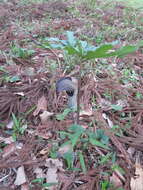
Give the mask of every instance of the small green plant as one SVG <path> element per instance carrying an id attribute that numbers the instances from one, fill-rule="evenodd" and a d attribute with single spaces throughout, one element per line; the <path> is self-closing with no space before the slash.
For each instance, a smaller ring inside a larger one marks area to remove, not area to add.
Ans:
<path id="1" fill-rule="evenodd" d="M 80 70 L 79 71 L 79 82 L 81 78 L 81 73 L 82 69 L 85 69 L 87 64 L 89 60 L 100 58 L 106 58 L 115 56 L 116 57 L 124 57 L 124 56 L 137 50 L 143 43 L 141 42 L 140 44 L 134 45 L 127 45 L 117 49 L 116 47 L 117 41 L 114 41 L 111 43 L 102 44 L 98 46 L 92 45 L 90 44 L 86 41 L 81 40 L 76 37 L 75 38 L 74 32 L 70 31 L 66 31 L 66 40 L 62 40 L 58 38 L 44 38 L 42 42 L 41 48 L 54 49 L 58 49 L 63 50 L 64 54 L 76 58 L 76 60 L 75 64 L 79 65 Z M 59 131 L 60 135 L 63 140 L 66 139 L 66 142 L 60 146 L 62 146 L 66 144 L 68 144 L 72 146 L 72 150 L 70 150 L 62 155 L 63 159 L 65 160 L 67 164 L 67 168 L 70 169 L 74 170 L 73 165 L 75 157 L 76 156 L 80 162 L 82 171 L 85 172 L 87 171 L 84 159 L 84 151 L 88 149 L 89 145 L 96 146 L 100 147 L 100 148 L 108 150 L 108 151 L 111 150 L 109 146 L 109 140 L 108 136 L 106 136 L 103 130 L 99 129 L 97 129 L 95 133 L 90 131 L 91 130 L 85 130 L 82 126 L 78 125 L 79 121 L 79 117 L 77 120 L 77 124 L 73 125 L 69 128 L 67 132 L 65 131 Z M 67 109 L 61 114 L 56 116 L 58 120 L 62 120 L 66 117 L 65 116 L 71 111 Z M 121 111 L 123 107 L 115 105 L 112 105 L 112 109 L 115 111 Z M 107 189 L 107 187 L 111 185 L 110 184 L 109 182 L 106 182 L 101 185 L 103 190 Z M 77 112 L 79 113 L 80 108 L 79 101 L 78 102 L 77 108 L 78 106 Z M 63 63 L 63 68 L 65 68 L 66 64 L 64 65 Z M 105 158 L 105 160 L 109 158 L 110 158 L 110 154 L 109 157 Z M 79 148 L 76 150 L 77 146 Z"/>
<path id="2" fill-rule="evenodd" d="M 67 108 L 62 112 L 64 113 L 58 114 L 56 116 L 57 120 L 61 120 L 60 121 L 64 120 L 67 115 L 72 112 L 73 112 L 73 110 L 69 108 Z"/>
<path id="3" fill-rule="evenodd" d="M 110 181 L 105 180 L 101 182 L 101 190 L 110 190 L 108 189 L 114 186 L 109 182 Z"/>
<path id="4" fill-rule="evenodd" d="M 14 76 L 10 76 L 9 72 L 2 66 L 0 68 L 1 75 L 0 80 L 6 82 L 12 82 L 10 83 L 20 81 L 20 77 L 17 75 Z"/>
<path id="5" fill-rule="evenodd" d="M 47 183 L 43 182 L 45 181 L 45 178 L 37 178 L 33 180 L 32 179 L 31 183 L 38 183 L 41 187 L 45 188 L 43 187 L 49 187 L 59 184 L 57 183 Z"/>
<path id="6" fill-rule="evenodd" d="M 62 156 L 65 161 L 66 161 L 67 169 L 72 170 L 74 170 L 73 165 L 75 158 L 74 152 L 70 151 L 67 152 L 62 155 Z"/>
<path id="7" fill-rule="evenodd" d="M 134 82 L 135 83 L 139 81 L 139 77 L 137 73 L 132 69 L 126 69 L 128 68 L 124 69 L 123 68 L 122 74 L 123 72 L 122 81 L 124 84 L 131 82 Z"/>
<path id="8" fill-rule="evenodd" d="M 119 42 L 115 41 L 111 43 L 107 43 L 99 46 L 90 45 L 87 41 L 80 40 L 75 37 L 73 32 L 69 31 L 68 30 L 66 34 L 67 36 L 67 40 L 61 40 L 58 38 L 46 38 L 43 40 L 42 47 L 46 48 L 61 49 L 63 50 L 70 55 L 76 55 L 78 56 L 80 61 L 77 62 L 79 62 L 79 66 L 82 62 L 92 59 L 99 58 L 106 58 L 110 57 L 115 56 L 121 57 L 133 52 L 137 50 L 141 44 L 135 45 L 130 45 L 124 46 L 116 50 L 115 51 L 114 46 Z"/>
<path id="9" fill-rule="evenodd" d="M 86 172 L 86 168 L 84 160 L 84 151 L 89 148 L 88 147 L 91 143 L 91 145 L 100 147 L 107 150 L 110 150 L 109 145 L 108 147 L 109 140 L 108 136 L 105 135 L 103 130 L 99 129 L 97 129 L 97 131 L 95 133 L 88 130 L 85 130 L 82 126 L 74 124 L 68 130 L 68 132 L 62 131 L 59 132 L 62 139 L 68 139 L 65 143 L 61 145 L 61 147 L 65 145 L 66 144 L 70 144 L 72 147 L 72 150 L 71 150 L 68 152 L 64 154 L 63 153 L 63 158 L 65 159 L 67 163 L 68 169 L 73 169 L 74 154 L 76 154 L 72 151 L 73 150 L 78 146 L 81 146 L 80 151 L 77 151 L 77 155 L 80 162 L 81 166 L 83 172 Z"/>
<path id="10" fill-rule="evenodd" d="M 54 49 L 60 49 L 64 51 L 67 54 L 71 56 L 75 56 L 77 59 L 77 64 L 78 64 L 80 68 L 79 71 L 79 75 L 78 88 L 80 88 L 81 74 L 81 72 L 88 60 L 90 60 L 98 58 L 106 58 L 114 56 L 118 57 L 122 57 L 137 50 L 138 50 L 139 47 L 142 46 L 142 41 L 140 44 L 136 45 L 130 45 L 124 46 L 118 49 L 115 49 L 115 45 L 117 44 L 117 41 L 111 42 L 113 43 L 108 43 L 97 46 L 91 45 L 86 41 L 81 40 L 75 37 L 74 33 L 72 31 L 68 31 L 66 32 L 67 40 L 62 40 L 58 38 L 44 38 L 42 44 L 41 43 L 41 48 Z M 79 118 L 80 102 L 79 93 L 77 93 L 77 98 L 76 96 L 77 102 L 77 125 L 79 122 Z"/>
<path id="11" fill-rule="evenodd" d="M 35 52 L 34 50 L 29 50 L 25 48 L 22 48 L 16 45 L 12 45 L 11 47 L 11 51 L 14 56 L 25 59 L 32 56 Z"/>
<path id="12" fill-rule="evenodd" d="M 13 112 L 12 114 L 13 125 L 12 132 L 12 136 L 15 141 L 16 141 L 16 140 L 19 135 L 23 135 L 26 128 L 24 124 L 23 126 L 22 119 L 23 118 L 17 118 Z"/>
<path id="13" fill-rule="evenodd" d="M 115 125 L 113 125 L 113 127 L 111 129 L 112 132 L 116 135 L 120 137 L 123 136 L 123 133 L 126 129 L 127 128 L 123 129 L 119 127 L 121 126 Z"/>
<path id="14" fill-rule="evenodd" d="M 16 76 L 10 76 L 7 74 L 6 74 L 2 76 L 1 79 L 2 81 L 7 82 L 14 83 L 12 82 L 17 82 L 21 80 L 19 76 L 15 75 Z"/>

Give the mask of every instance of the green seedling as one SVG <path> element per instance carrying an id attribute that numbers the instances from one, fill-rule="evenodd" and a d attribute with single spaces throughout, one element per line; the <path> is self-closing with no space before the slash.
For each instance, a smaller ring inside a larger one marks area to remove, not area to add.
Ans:
<path id="1" fill-rule="evenodd" d="M 118 57 L 123 57 L 128 54 L 136 51 L 140 48 L 139 47 L 143 46 L 143 42 L 138 43 L 140 44 L 134 45 L 127 45 L 122 47 L 118 49 L 115 49 L 115 45 L 119 42 L 115 41 L 111 43 L 108 43 L 97 46 L 91 45 L 86 41 L 81 40 L 75 37 L 74 32 L 70 31 L 67 31 L 66 34 L 67 39 L 66 40 L 62 40 L 58 38 L 44 38 L 42 44 L 41 43 L 41 48 L 54 49 L 58 49 L 63 50 L 63 52 L 71 56 L 76 56 L 77 58 L 77 63 L 80 67 L 79 66 L 78 88 L 77 93 L 75 97 L 76 101 L 77 113 L 76 123 L 79 124 L 79 117 L 80 103 L 79 92 L 81 80 L 81 72 L 84 67 L 85 63 L 90 60 L 98 58 Z M 65 119 L 64 118 L 64 115 L 62 115 L 60 119 L 61 120 Z M 98 144 L 101 142 L 95 142 L 94 140 L 94 143 Z"/>
<path id="2" fill-rule="evenodd" d="M 56 119 L 61 121 L 65 119 L 65 118 L 69 113 L 73 112 L 72 109 L 68 108 L 67 108 L 62 112 L 64 113 L 58 114 L 56 115 Z"/>
<path id="3" fill-rule="evenodd" d="M 18 75 L 12 76 L 10 76 L 9 72 L 2 66 L 1 65 L 0 70 L 1 74 L 2 72 L 0 80 L 2 81 L 9 82 L 13 83 L 14 82 L 20 81 L 20 77 Z"/>
<path id="4" fill-rule="evenodd" d="M 12 132 L 12 136 L 15 141 L 16 141 L 19 135 L 23 135 L 26 128 L 23 124 L 22 126 L 22 118 L 17 118 L 13 112 L 12 114 L 13 125 Z"/>
<path id="5" fill-rule="evenodd" d="M 111 129 L 112 132 L 116 135 L 120 137 L 123 136 L 123 133 L 126 129 L 127 128 L 123 129 L 119 127 L 121 126 L 115 125 L 113 125 L 113 127 Z"/>
<path id="6" fill-rule="evenodd" d="M 33 180 L 32 179 L 31 183 L 38 183 L 40 186 L 44 188 L 45 187 L 51 187 L 58 184 L 59 183 L 47 183 L 43 182 L 45 181 L 45 178 L 37 178 Z"/>
<path id="7" fill-rule="evenodd" d="M 14 45 L 12 45 L 11 50 L 12 54 L 17 57 L 20 58 L 26 59 L 27 58 L 32 56 L 35 52 L 34 50 L 29 50 L 25 48 L 22 48 L 18 46 Z"/>
<path id="8" fill-rule="evenodd" d="M 116 188 L 116 190 L 125 190 L 123 188 L 119 188 L 114 187 L 114 185 L 110 182 L 106 180 L 102 181 L 101 181 L 100 185 L 101 183 L 101 190 L 106 190 L 115 189 Z"/>
<path id="9" fill-rule="evenodd" d="M 68 132 L 62 131 L 59 132 L 62 139 L 68 139 L 65 143 L 60 146 L 62 146 L 66 144 L 70 144 L 71 145 L 73 150 L 71 150 L 67 153 L 63 155 L 63 158 L 67 161 L 68 165 L 68 169 L 73 169 L 72 166 L 73 166 L 74 156 L 75 153 L 73 151 L 77 146 L 79 147 L 80 145 L 80 151 L 77 151 L 78 158 L 80 162 L 82 170 L 85 174 L 86 170 L 86 168 L 84 160 L 84 151 L 88 148 L 90 144 L 94 146 L 97 146 L 107 150 L 111 150 L 110 149 L 108 146 L 109 142 L 109 138 L 105 135 L 103 130 L 99 129 L 95 132 L 95 133 L 88 130 L 85 130 L 82 126 L 74 124 L 68 130 Z"/>
<path id="10" fill-rule="evenodd" d="M 116 162 L 115 161 L 115 153 L 109 152 L 111 153 L 107 153 L 105 156 L 101 156 L 99 163 L 100 164 L 106 164 L 107 162 L 112 160 L 112 163 Z"/>
<path id="11" fill-rule="evenodd" d="M 137 45 L 130 45 L 124 46 L 116 50 L 114 49 L 115 45 L 119 42 L 115 41 L 111 43 L 107 43 L 99 46 L 90 45 L 87 41 L 83 41 L 78 39 L 75 37 L 73 32 L 69 31 L 68 30 L 66 34 L 67 36 L 67 40 L 61 40 L 58 38 L 45 38 L 43 42 L 42 47 L 46 48 L 61 49 L 68 53 L 70 55 L 76 55 L 80 58 L 81 62 L 86 61 L 91 59 L 100 58 L 106 58 L 114 56 L 121 57 L 133 52 L 137 50 L 140 46 L 139 44 Z"/>
<path id="12" fill-rule="evenodd" d="M 86 167 L 83 154 L 81 150 L 78 154 L 79 158 L 79 159 L 81 166 L 83 172 L 86 173 L 87 170 Z"/>
<path id="13" fill-rule="evenodd" d="M 101 182 L 101 190 L 108 190 L 112 187 L 114 186 L 109 182 L 110 181 L 105 180 Z"/>
<path id="14" fill-rule="evenodd" d="M 132 69 L 123 69 L 122 73 L 123 71 L 123 75 L 122 80 L 125 84 L 131 82 L 135 82 L 135 83 L 139 81 L 139 77 L 137 73 L 136 75 L 136 72 Z"/>
<path id="15" fill-rule="evenodd" d="M 66 161 L 67 167 L 67 169 L 73 170 L 73 166 L 74 160 L 75 159 L 74 152 L 69 151 L 65 153 L 64 153 L 62 157 L 64 157 L 62 158 Z"/>

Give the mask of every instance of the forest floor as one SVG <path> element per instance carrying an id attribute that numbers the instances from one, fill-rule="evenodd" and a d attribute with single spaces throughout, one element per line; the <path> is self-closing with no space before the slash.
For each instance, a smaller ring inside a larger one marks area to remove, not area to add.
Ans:
<path id="1" fill-rule="evenodd" d="M 0 3 L 0 190 L 7 190 L 26 190 L 30 189 L 37 190 L 45 189 L 56 190 L 143 190 L 143 184 L 143 110 L 143 58 L 142 47 L 137 51 L 122 58 L 115 57 L 106 59 L 101 58 L 88 61 L 79 69 L 79 65 L 78 58 L 58 49 L 51 49 L 45 45 L 49 37 L 58 38 L 62 40 L 66 40 L 66 31 L 73 31 L 76 37 L 89 43 L 98 46 L 102 44 L 118 41 L 121 46 L 129 44 L 137 44 L 142 42 L 143 26 L 143 16 L 142 9 L 132 7 L 119 1 L 69 0 L 65 1 L 27 0 L 1 0 Z M 72 114 L 68 114 L 67 107 L 67 96 L 64 92 L 57 96 L 55 85 L 58 79 L 62 77 L 77 77 L 81 76 L 80 97 L 81 112 L 80 110 L 79 125 L 75 124 Z"/>

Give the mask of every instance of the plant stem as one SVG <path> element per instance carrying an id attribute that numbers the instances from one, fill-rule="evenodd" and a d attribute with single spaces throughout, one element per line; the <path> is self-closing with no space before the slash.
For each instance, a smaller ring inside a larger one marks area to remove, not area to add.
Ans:
<path id="1" fill-rule="evenodd" d="M 76 123 L 79 124 L 80 108 L 80 95 L 81 81 L 81 66 L 79 70 L 78 83 L 78 87 L 77 100 L 77 118 Z"/>

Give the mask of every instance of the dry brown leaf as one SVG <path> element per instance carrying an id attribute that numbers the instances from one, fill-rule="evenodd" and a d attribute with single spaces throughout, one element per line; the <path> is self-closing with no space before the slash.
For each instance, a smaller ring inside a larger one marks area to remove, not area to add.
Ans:
<path id="1" fill-rule="evenodd" d="M 43 149 L 39 152 L 39 154 L 44 155 L 48 153 L 49 153 L 50 149 L 51 148 L 47 147 Z"/>
<path id="2" fill-rule="evenodd" d="M 22 143 L 12 143 L 8 145 L 3 149 L 3 156 L 2 154 L 3 158 L 9 157 L 8 156 L 13 153 L 18 149 L 21 149 L 23 145 Z"/>
<path id="3" fill-rule="evenodd" d="M 47 125 L 42 125 L 38 126 L 38 129 L 36 133 L 37 135 L 45 139 L 49 139 L 53 137 L 53 134 L 51 130 L 49 130 L 49 129 L 51 125 L 49 124 L 52 124 L 48 122 Z"/>
<path id="4" fill-rule="evenodd" d="M 88 109 L 80 111 L 80 116 L 92 116 L 93 114 L 93 112 L 91 108 Z"/>
<path id="5" fill-rule="evenodd" d="M 46 111 L 47 109 L 47 104 L 48 104 L 46 99 L 45 96 L 41 96 L 43 97 L 39 98 L 36 110 L 33 112 L 33 116 L 37 116 L 38 115 L 40 111 Z"/>
<path id="6" fill-rule="evenodd" d="M 14 183 L 14 184 L 18 186 L 23 184 L 26 183 L 27 180 L 26 179 L 25 170 L 24 172 L 24 167 L 22 166 L 20 166 L 17 171 L 17 174 L 16 179 Z"/>
<path id="7" fill-rule="evenodd" d="M 116 105 L 119 106 L 123 107 L 123 108 L 130 105 L 128 104 L 127 100 L 124 100 L 120 99 L 116 101 Z"/>
<path id="8" fill-rule="evenodd" d="M 107 121 L 109 128 L 112 128 L 114 126 L 113 123 L 109 118 L 107 114 L 103 113 L 102 115 L 105 120 L 107 120 Z"/>
<path id="9" fill-rule="evenodd" d="M 28 183 L 23 184 L 21 186 L 21 190 L 29 190 L 29 186 Z"/>
<path id="10" fill-rule="evenodd" d="M 55 113 L 53 113 L 47 111 L 43 111 L 42 115 L 41 113 L 40 116 L 40 117 L 42 124 L 46 124 L 46 123 L 50 117 L 51 116 Z"/>
<path id="11" fill-rule="evenodd" d="M 135 168 L 136 166 L 136 171 L 135 172 L 136 176 L 134 179 L 132 176 L 130 184 L 131 190 L 143 190 L 143 170 L 142 166 L 138 163 L 136 163 Z"/>
<path id="12" fill-rule="evenodd" d="M 46 165 L 44 165 L 48 167 L 48 169 L 46 175 L 46 182 L 49 183 L 58 183 L 58 177 L 57 170 L 59 169 L 61 170 L 63 166 L 63 163 L 57 159 L 47 159 L 46 161 Z M 57 189 L 57 185 L 56 185 L 49 187 L 49 190 L 55 190 Z"/>
<path id="13" fill-rule="evenodd" d="M 12 143 L 8 145 L 3 149 L 3 158 L 5 158 L 15 151 L 16 150 L 16 146 L 15 143 Z"/>
<path id="14" fill-rule="evenodd" d="M 26 67 L 24 71 L 23 70 L 23 74 L 27 76 L 31 76 L 35 75 L 35 69 L 32 67 Z"/>
<path id="15" fill-rule="evenodd" d="M 50 159 L 46 159 L 45 167 L 46 166 L 49 168 L 56 168 L 60 170 L 64 170 L 61 168 L 63 167 L 63 163 L 59 160 L 58 159 L 54 159 L 48 158 Z"/>
<path id="16" fill-rule="evenodd" d="M 58 56 L 60 58 L 64 58 L 63 54 L 60 53 Z"/>
<path id="17" fill-rule="evenodd" d="M 84 129 L 88 129 L 90 127 L 87 125 L 82 125 L 80 126 Z"/>
<path id="18" fill-rule="evenodd" d="M 0 137 L 0 142 L 4 142 L 6 144 L 10 144 L 14 142 L 14 138 L 13 140 L 12 136 L 5 138 L 4 137 Z"/>
<path id="19" fill-rule="evenodd" d="M 114 186 L 116 188 L 122 187 L 123 183 L 122 185 L 122 182 L 117 175 L 113 172 L 112 176 L 110 177 L 110 181 Z"/>
<path id="20" fill-rule="evenodd" d="M 102 109 L 111 109 L 112 102 L 111 104 L 111 102 L 107 100 L 102 98 L 99 103 L 99 105 L 100 105 Z"/>
<path id="21" fill-rule="evenodd" d="M 36 173 L 36 178 L 44 178 L 45 177 L 43 169 L 42 169 L 38 167 L 34 170 L 35 175 Z"/>
<path id="22" fill-rule="evenodd" d="M 135 154 L 135 148 L 133 147 L 129 147 L 127 150 L 127 151 L 129 154 L 132 159 L 134 152 Z"/>
<path id="23" fill-rule="evenodd" d="M 56 168 L 50 168 L 47 170 L 46 177 L 46 182 L 49 183 L 58 183 L 58 179 L 57 170 Z M 56 185 L 49 187 L 49 190 L 56 190 L 57 189 L 57 185 Z"/>

